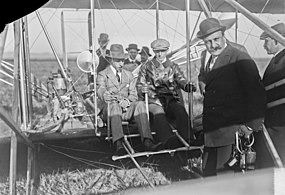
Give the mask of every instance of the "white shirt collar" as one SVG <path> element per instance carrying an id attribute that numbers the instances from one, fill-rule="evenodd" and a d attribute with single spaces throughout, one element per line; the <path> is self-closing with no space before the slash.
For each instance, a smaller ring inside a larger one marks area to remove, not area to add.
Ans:
<path id="1" fill-rule="evenodd" d="M 111 64 L 110 67 L 111 69 L 114 74 L 115 76 L 117 72 L 117 71 Z M 121 72 L 118 72 L 118 74 L 121 78 Z"/>

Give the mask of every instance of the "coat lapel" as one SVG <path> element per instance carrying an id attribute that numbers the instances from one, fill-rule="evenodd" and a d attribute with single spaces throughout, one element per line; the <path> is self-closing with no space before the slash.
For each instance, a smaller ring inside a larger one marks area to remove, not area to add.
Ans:
<path id="1" fill-rule="evenodd" d="M 218 56 L 210 72 L 208 73 L 207 74 L 207 81 L 206 81 L 207 83 L 211 81 L 216 76 L 218 71 L 216 70 L 218 69 L 228 64 L 229 64 L 230 58 L 232 51 L 232 47 L 229 45 L 227 45 L 227 46 L 223 52 Z"/>
<path id="2" fill-rule="evenodd" d="M 119 88 L 119 83 L 115 75 L 110 66 L 109 65 L 106 69 L 107 73 L 106 72 L 106 76 L 108 80 L 108 82 L 109 82 L 113 83 L 115 87 Z"/>

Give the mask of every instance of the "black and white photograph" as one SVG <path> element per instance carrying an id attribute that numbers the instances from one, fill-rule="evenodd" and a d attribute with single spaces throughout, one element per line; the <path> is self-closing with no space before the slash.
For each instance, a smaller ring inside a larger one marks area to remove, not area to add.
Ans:
<path id="1" fill-rule="evenodd" d="M 285 195 L 285 0 L 43 0 L 15 1 L 11 0 L 2 5 L 0 36 L 0 195 L 93 195 L 102 194 L 135 195 L 195 195 Z"/>

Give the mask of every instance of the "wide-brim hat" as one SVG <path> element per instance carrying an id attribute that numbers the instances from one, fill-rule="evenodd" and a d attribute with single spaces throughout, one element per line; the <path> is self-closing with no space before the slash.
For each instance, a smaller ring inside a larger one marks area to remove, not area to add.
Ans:
<path id="1" fill-rule="evenodd" d="M 205 38 L 206 37 L 215 32 L 220 31 L 224 31 L 226 30 L 226 26 L 222 25 L 218 19 L 214 18 L 208 18 L 204 20 L 200 23 L 199 29 L 200 27 L 200 31 L 197 33 L 197 37 L 201 39 Z"/>
<path id="2" fill-rule="evenodd" d="M 108 34 L 104 33 L 101 33 L 99 36 L 98 41 L 103 42 L 101 43 L 105 43 L 109 41 L 109 37 Z"/>
<path id="3" fill-rule="evenodd" d="M 273 29 L 283 36 L 285 37 L 285 27 L 284 23 L 280 23 L 276 24 L 270 27 Z M 271 36 L 266 32 L 265 31 L 260 35 L 260 39 L 263 40 Z"/>
<path id="4" fill-rule="evenodd" d="M 132 43 L 128 45 L 128 48 L 126 48 L 126 51 L 128 51 L 132 49 L 139 51 L 138 46 L 137 44 Z"/>
<path id="5" fill-rule="evenodd" d="M 114 59 L 124 59 L 126 58 L 126 54 L 124 52 L 123 46 L 120 44 L 113 44 L 110 46 L 110 50 L 109 53 L 106 53 L 106 57 Z"/>
<path id="6" fill-rule="evenodd" d="M 150 51 L 149 53 L 149 48 L 144 46 L 143 46 L 139 54 L 145 53 L 146 54 L 149 56 L 151 56 Z"/>

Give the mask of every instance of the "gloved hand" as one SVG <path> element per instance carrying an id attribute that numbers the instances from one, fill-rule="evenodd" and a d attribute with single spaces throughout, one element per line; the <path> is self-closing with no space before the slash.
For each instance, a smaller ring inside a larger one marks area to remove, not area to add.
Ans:
<path id="1" fill-rule="evenodd" d="M 126 108 L 130 106 L 130 101 L 128 99 L 124 98 L 125 99 L 121 99 L 119 102 L 119 104 L 124 110 L 128 109 Z"/>
<path id="2" fill-rule="evenodd" d="M 244 136 L 244 137 L 248 139 L 253 132 L 253 130 L 251 128 L 244 125 L 241 125 L 238 130 L 240 134 Z"/>
<path id="3" fill-rule="evenodd" d="M 141 89 L 142 93 L 144 93 L 144 94 L 149 92 L 149 88 L 148 84 L 146 84 L 142 86 Z"/>
<path id="4" fill-rule="evenodd" d="M 195 92 L 196 90 L 196 88 L 194 84 L 192 83 L 188 83 L 184 86 L 184 90 L 189 93 L 191 92 Z"/>

